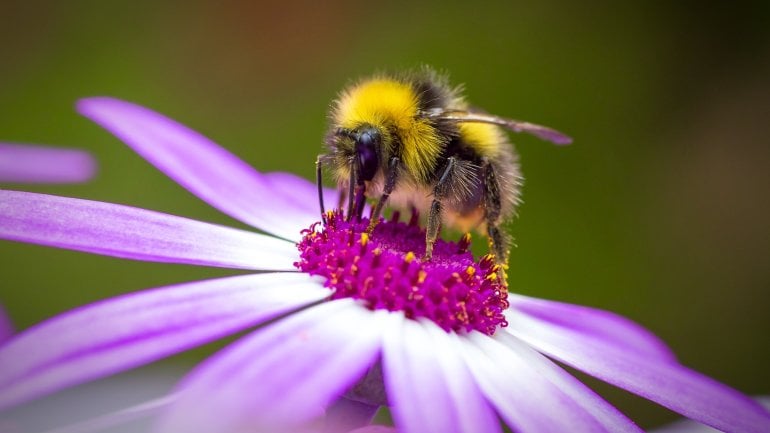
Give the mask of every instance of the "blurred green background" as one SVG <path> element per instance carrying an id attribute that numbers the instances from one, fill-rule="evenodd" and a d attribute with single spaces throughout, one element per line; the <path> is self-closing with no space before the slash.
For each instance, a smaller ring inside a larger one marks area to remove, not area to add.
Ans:
<path id="1" fill-rule="evenodd" d="M 262 171 L 287 170 L 312 178 L 331 99 L 352 79 L 378 71 L 428 64 L 449 71 L 454 82 L 465 83 L 470 100 L 490 112 L 553 126 L 574 136 L 574 146 L 559 148 L 526 136 L 514 136 L 527 180 L 519 219 L 509 226 L 517 241 L 510 272 L 512 290 L 530 295 L 605 308 L 640 322 L 669 342 L 684 363 L 750 394 L 770 394 L 770 283 L 770 174 L 770 3 L 636 2 L 465 2 L 317 3 L 197 2 L 5 1 L 0 4 L 0 140 L 78 147 L 91 151 L 100 161 L 100 173 L 90 184 L 71 186 L 10 186 L 6 187 L 122 203 L 240 227 L 166 178 L 116 139 L 74 112 L 73 103 L 82 96 L 111 95 L 146 105 L 203 132 Z M 6 242 L 0 243 L 0 300 L 19 329 L 77 305 L 143 288 L 232 273 L 222 270 L 173 265 L 140 263 Z M 592 380 L 588 382 L 645 428 L 676 418 L 673 413 Z M 164 362 L 168 367 L 191 365 L 215 348 L 210 347 Z"/>

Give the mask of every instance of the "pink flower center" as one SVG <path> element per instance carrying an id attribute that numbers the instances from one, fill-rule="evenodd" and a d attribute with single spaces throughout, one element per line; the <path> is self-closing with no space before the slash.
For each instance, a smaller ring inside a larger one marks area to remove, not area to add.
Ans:
<path id="1" fill-rule="evenodd" d="M 325 226 L 319 222 L 302 231 L 303 238 L 298 245 L 301 260 L 294 264 L 303 272 L 324 277 L 326 286 L 332 290 L 331 299 L 350 298 L 362 300 L 368 308 L 402 312 L 410 319 L 428 318 L 447 331 L 464 332 L 475 330 L 491 335 L 500 327 L 508 326 L 502 312 L 508 307 L 506 283 L 499 278 L 499 268 L 490 254 L 475 261 L 468 249 L 470 238 L 467 234 L 457 244 L 439 239 L 435 245 L 432 260 L 423 263 L 420 259 L 425 249 L 425 231 L 420 228 L 415 218 L 409 223 L 399 222 L 397 213 L 389 220 L 382 220 L 370 235 L 365 232 L 369 220 L 346 221 L 340 212 L 329 212 Z"/>

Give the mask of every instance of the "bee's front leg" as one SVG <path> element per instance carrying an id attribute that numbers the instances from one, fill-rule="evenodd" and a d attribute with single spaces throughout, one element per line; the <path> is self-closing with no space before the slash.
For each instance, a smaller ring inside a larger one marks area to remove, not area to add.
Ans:
<path id="1" fill-rule="evenodd" d="M 398 157 L 392 157 L 389 162 L 387 171 L 385 174 L 385 182 L 383 188 L 383 192 L 372 211 L 367 231 L 370 235 L 378 223 L 384 206 L 393 190 L 394 190 L 398 179 L 400 161 Z"/>
<path id="2" fill-rule="evenodd" d="M 318 193 L 318 197 L 321 216 L 323 222 L 326 223 L 326 215 L 324 203 L 323 179 L 323 171 L 322 162 L 325 155 L 318 155 L 316 162 L 316 180 Z"/>
<path id="3" fill-rule="evenodd" d="M 355 204 L 356 193 L 358 189 L 357 186 L 358 179 L 357 172 L 357 165 L 353 162 L 351 162 L 350 167 L 350 174 L 348 183 L 347 200 L 347 208 L 346 217 L 347 221 L 352 221 L 355 209 L 354 208 Z"/>

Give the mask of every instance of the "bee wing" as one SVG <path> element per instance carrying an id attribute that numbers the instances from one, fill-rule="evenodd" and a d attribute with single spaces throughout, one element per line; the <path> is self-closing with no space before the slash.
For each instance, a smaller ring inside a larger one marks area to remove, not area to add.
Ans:
<path id="1" fill-rule="evenodd" d="M 572 143 L 572 138 L 560 132 L 548 127 L 528 122 L 505 118 L 484 113 L 478 112 L 459 110 L 430 110 L 423 113 L 425 117 L 433 119 L 458 122 L 472 122 L 487 123 L 502 126 L 514 132 L 521 133 L 527 133 L 549 142 L 559 145 L 566 145 Z"/>

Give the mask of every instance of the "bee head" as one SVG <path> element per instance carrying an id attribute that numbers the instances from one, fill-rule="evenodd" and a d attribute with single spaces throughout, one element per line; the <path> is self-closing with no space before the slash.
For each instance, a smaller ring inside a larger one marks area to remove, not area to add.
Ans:
<path id="1" fill-rule="evenodd" d="M 369 181 L 373 179 L 380 164 L 379 158 L 379 154 L 381 146 L 381 135 L 378 129 L 370 126 L 366 126 L 355 131 L 355 150 L 362 180 Z"/>
<path id="2" fill-rule="evenodd" d="M 332 150 L 339 156 L 345 156 L 347 160 L 356 165 L 357 173 L 359 173 L 359 181 L 371 181 L 375 176 L 380 166 L 380 156 L 382 149 L 382 135 L 379 129 L 370 125 L 362 125 L 354 129 L 348 129 L 340 128 L 334 131 Z"/>

